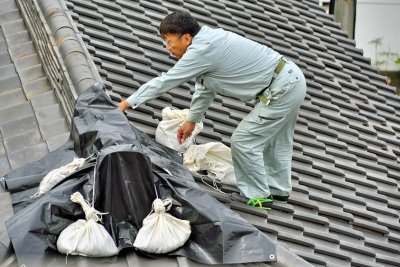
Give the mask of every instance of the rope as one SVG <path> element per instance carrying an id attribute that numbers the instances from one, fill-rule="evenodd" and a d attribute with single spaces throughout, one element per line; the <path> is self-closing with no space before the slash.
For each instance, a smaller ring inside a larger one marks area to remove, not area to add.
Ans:
<path id="1" fill-rule="evenodd" d="M 218 178 L 212 178 L 206 175 L 201 175 L 203 174 L 194 173 L 200 177 L 202 182 L 207 186 L 220 193 L 224 195 L 229 195 L 229 194 L 224 192 L 218 187 L 217 180 L 219 180 L 222 184 L 222 181 Z M 204 181 L 203 177 L 205 177 L 213 179 L 213 184 L 212 186 L 208 183 Z"/>
<path id="2" fill-rule="evenodd" d="M 80 204 L 85 214 L 86 221 L 87 220 L 93 219 L 95 222 L 102 221 L 102 215 L 108 214 L 106 213 L 102 213 L 96 210 L 85 200 L 80 192 L 76 192 L 71 195 L 71 201 L 76 203 Z"/>
<path id="3" fill-rule="evenodd" d="M 97 165 L 97 161 L 96 159 L 96 163 L 94 167 L 93 180 L 92 196 L 92 201 L 91 206 L 94 207 L 95 198 L 96 182 L 96 173 Z"/>

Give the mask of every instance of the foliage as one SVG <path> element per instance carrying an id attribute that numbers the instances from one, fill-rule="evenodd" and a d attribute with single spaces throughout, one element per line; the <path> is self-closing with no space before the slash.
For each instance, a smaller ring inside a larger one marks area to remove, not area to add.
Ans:
<path id="1" fill-rule="evenodd" d="M 400 57 L 398 53 L 394 53 L 389 50 L 381 52 L 378 53 L 378 49 L 382 44 L 382 37 L 378 38 L 375 38 L 367 43 L 371 44 L 375 46 L 375 59 L 373 63 L 378 68 L 385 64 L 385 68 L 386 68 L 388 63 L 393 62 L 396 64 L 400 64 Z"/>

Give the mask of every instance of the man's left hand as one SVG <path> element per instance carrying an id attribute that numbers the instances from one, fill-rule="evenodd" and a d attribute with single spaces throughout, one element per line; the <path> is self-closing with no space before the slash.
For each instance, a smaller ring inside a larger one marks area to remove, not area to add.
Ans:
<path id="1" fill-rule="evenodd" d="M 195 127 L 195 123 L 191 121 L 185 121 L 180 127 L 178 130 L 177 135 L 177 139 L 179 144 L 181 144 L 189 137 L 190 137 Z"/>
<path id="2" fill-rule="evenodd" d="M 118 103 L 118 105 L 119 109 L 123 112 L 125 112 L 130 106 L 129 102 L 126 100 L 124 100 Z"/>

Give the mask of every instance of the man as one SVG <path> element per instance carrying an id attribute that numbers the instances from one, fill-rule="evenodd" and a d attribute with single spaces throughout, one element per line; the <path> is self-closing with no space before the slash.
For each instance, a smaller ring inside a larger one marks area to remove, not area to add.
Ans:
<path id="1" fill-rule="evenodd" d="M 201 121 L 205 112 L 217 93 L 245 101 L 257 99 L 257 103 L 254 108 L 240 123 L 231 138 L 232 158 L 240 194 L 233 194 L 231 198 L 259 208 L 270 209 L 273 201 L 286 201 L 291 191 L 291 165 L 293 136 L 298 110 L 305 96 L 306 88 L 305 78 L 300 69 L 291 61 L 283 59 L 281 55 L 268 47 L 222 29 L 213 29 L 207 26 L 200 27 L 196 20 L 187 12 L 176 11 L 163 19 L 160 25 L 160 32 L 167 50 L 180 60 L 167 72 L 141 86 L 138 91 L 125 100 L 119 103 L 119 108 L 123 111 L 130 107 L 135 107 L 157 97 L 191 79 L 196 78 L 195 88 L 188 117 L 178 130 L 177 138 L 180 143 L 190 136 L 196 124 Z"/>

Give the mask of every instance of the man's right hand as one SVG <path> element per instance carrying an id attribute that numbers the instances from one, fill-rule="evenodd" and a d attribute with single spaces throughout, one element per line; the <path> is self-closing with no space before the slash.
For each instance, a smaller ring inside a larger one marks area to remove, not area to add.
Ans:
<path id="1" fill-rule="evenodd" d="M 127 100 L 124 100 L 119 103 L 118 104 L 119 109 L 123 112 L 130 107 L 130 105 Z"/>
<path id="2" fill-rule="evenodd" d="M 177 134 L 177 139 L 179 144 L 182 144 L 187 138 L 191 136 L 192 133 L 195 128 L 195 123 L 191 121 L 186 120 L 179 128 Z"/>

